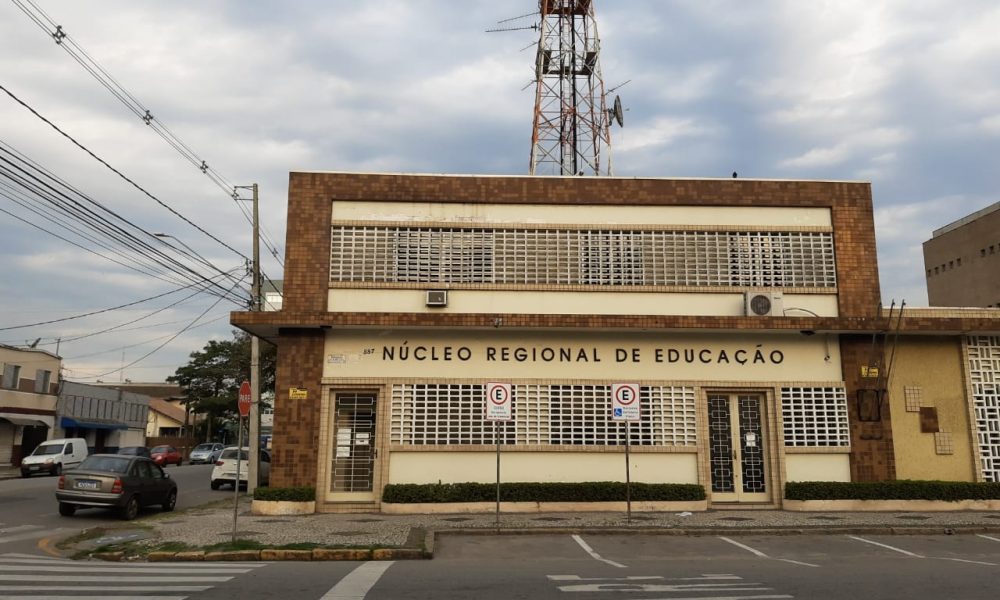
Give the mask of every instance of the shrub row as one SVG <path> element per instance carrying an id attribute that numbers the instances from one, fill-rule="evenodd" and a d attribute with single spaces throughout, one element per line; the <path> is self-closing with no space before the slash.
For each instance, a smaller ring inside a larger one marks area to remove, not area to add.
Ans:
<path id="1" fill-rule="evenodd" d="M 974 500 L 1000 500 L 1000 483 L 994 482 L 983 483 L 923 480 L 897 480 L 881 482 L 788 482 L 785 487 L 785 498 L 792 500 L 924 500 L 947 501 Z"/>
<path id="2" fill-rule="evenodd" d="M 257 487 L 254 491 L 254 500 L 306 502 L 315 500 L 316 494 L 314 487 Z"/>
<path id="3" fill-rule="evenodd" d="M 529 482 L 511 482 L 500 484 L 500 500 L 506 502 L 591 502 L 624 501 L 626 497 L 626 485 L 620 482 L 543 483 Z M 435 484 L 390 484 L 385 486 L 381 501 L 389 503 L 495 502 L 496 498 L 496 484 L 486 483 L 458 483 L 450 484 L 439 483 Z M 631 488 L 631 499 L 637 501 L 696 501 L 705 499 L 705 491 L 702 486 L 693 484 L 656 484 L 632 483 Z"/>

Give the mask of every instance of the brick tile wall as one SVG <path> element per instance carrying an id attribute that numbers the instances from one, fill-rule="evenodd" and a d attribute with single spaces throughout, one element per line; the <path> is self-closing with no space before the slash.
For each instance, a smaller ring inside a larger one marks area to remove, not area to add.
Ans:
<path id="1" fill-rule="evenodd" d="M 275 450 L 272 459 L 269 485 L 275 487 L 315 485 L 317 471 L 318 421 L 322 399 L 320 382 L 322 378 L 324 339 L 324 332 L 318 329 L 282 331 L 278 341 L 276 377 L 276 395 L 272 445 Z M 288 389 L 292 387 L 307 389 L 308 397 L 304 400 L 290 400 Z"/>

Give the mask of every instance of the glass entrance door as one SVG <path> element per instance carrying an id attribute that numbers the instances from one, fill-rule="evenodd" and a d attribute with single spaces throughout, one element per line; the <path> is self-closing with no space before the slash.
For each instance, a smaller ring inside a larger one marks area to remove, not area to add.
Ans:
<path id="1" fill-rule="evenodd" d="M 761 396 L 756 394 L 723 394 L 715 393 L 708 396 L 712 500 L 718 502 L 762 502 L 770 500 L 767 482 L 763 410 Z"/>
<path id="2" fill-rule="evenodd" d="M 333 435 L 334 435 L 331 484 L 332 499 L 362 501 L 374 499 L 373 490 L 375 467 L 377 452 L 375 441 L 376 411 L 377 398 L 375 393 L 336 393 L 335 398 Z"/>

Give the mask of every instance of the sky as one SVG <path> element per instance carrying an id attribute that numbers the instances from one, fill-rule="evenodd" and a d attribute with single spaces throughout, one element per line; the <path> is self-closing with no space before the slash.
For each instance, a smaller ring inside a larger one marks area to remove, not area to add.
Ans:
<path id="1" fill-rule="evenodd" d="M 858 0 L 596 0 L 604 82 L 622 95 L 626 125 L 611 134 L 615 176 L 724 177 L 871 181 L 874 196 L 878 261 L 883 301 L 927 305 L 921 247 L 933 230 L 1000 200 L 1000 5 L 993 0 L 944 1 Z M 487 33 L 498 21 L 537 11 L 537 2 L 420 0 L 263 2 L 167 0 L 82 2 L 33 0 L 44 13 L 196 156 L 227 186 L 259 184 L 261 223 L 278 257 L 283 257 L 288 172 L 298 170 L 526 175 L 533 105 L 534 30 Z M 195 254 L 242 278 L 252 236 L 245 209 L 99 83 L 18 6 L 29 0 L 0 0 L 0 85 L 134 183 L 138 189 L 0 91 L 0 142 L 144 231 L 154 250 L 207 273 L 182 253 Z M 162 381 L 211 339 L 229 339 L 228 313 L 239 304 L 194 290 L 115 263 L 83 248 L 115 256 L 46 220 L 22 198 L 0 184 L 0 344 L 31 344 L 64 356 L 65 377 L 77 381 Z M 281 279 L 281 263 L 265 249 L 261 266 L 268 278 Z M 117 310 L 30 327 L 20 327 L 128 304 L 163 294 L 167 295 Z M 246 298 L 246 284 L 225 280 L 219 284 Z M 82 244 L 82 249 L 41 230 L 39 226 Z M 531 25 L 530 16 L 509 24 Z"/>

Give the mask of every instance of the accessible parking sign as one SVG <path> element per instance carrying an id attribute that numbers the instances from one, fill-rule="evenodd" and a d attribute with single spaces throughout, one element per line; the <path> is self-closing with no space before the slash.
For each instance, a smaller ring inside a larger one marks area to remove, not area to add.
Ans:
<path id="1" fill-rule="evenodd" d="M 612 397 L 612 420 L 635 421 L 641 420 L 640 400 L 640 387 L 638 383 L 616 383 L 611 385 Z"/>
<path id="2" fill-rule="evenodd" d="M 512 385 L 508 383 L 491 382 L 486 384 L 486 396 L 485 419 L 491 421 L 508 421 L 512 419 Z"/>

